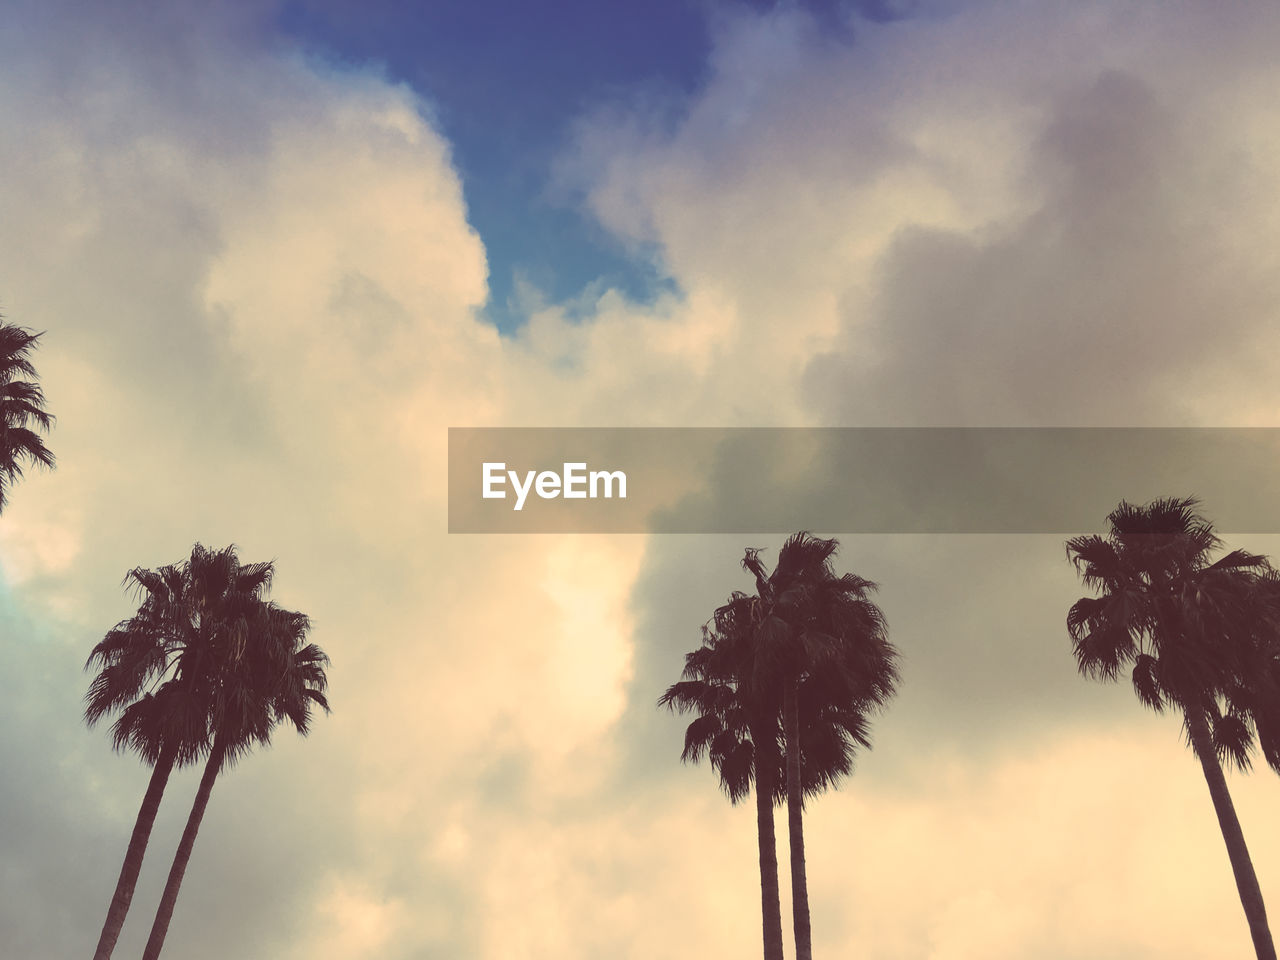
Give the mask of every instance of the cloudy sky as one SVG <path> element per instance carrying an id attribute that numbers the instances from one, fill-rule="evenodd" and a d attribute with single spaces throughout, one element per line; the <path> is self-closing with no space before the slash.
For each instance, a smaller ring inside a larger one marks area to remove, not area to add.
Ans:
<path id="1" fill-rule="evenodd" d="M 192 960 L 512 960 L 753 956 L 761 939 L 753 809 L 729 807 L 707 768 L 679 766 L 682 722 L 653 709 L 714 605 L 746 582 L 737 564 L 744 546 L 778 547 L 781 537 L 447 535 L 448 426 L 1276 426 L 1280 345 L 1280 10 L 1268 3 L 662 2 L 643 4 L 240 2 L 7 2 L 0 24 L 0 313 L 45 335 L 36 361 L 54 414 L 58 471 L 26 479 L 0 519 L 0 929 L 12 957 L 53 960 L 92 952 L 148 773 L 79 722 L 88 649 L 132 608 L 119 583 L 126 569 L 178 561 L 196 540 L 277 562 L 276 600 L 307 613 L 331 658 L 333 716 L 246 759 L 216 785 L 169 935 L 167 955 Z M 851 781 L 807 812 L 815 948 L 823 957 L 1090 960 L 1245 956 L 1250 942 L 1206 788 L 1173 718 L 1145 715 L 1130 691 L 1077 678 L 1063 620 L 1079 590 L 1057 536 L 846 536 L 840 564 L 874 580 L 904 662 L 902 688 Z M 1280 781 L 1266 769 L 1229 778 L 1263 889 L 1280 915 Z M 192 771 L 171 780 L 118 956 L 139 954 L 196 782 Z M 1280 554 L 1280 541 L 1241 532 L 1231 542 Z"/>

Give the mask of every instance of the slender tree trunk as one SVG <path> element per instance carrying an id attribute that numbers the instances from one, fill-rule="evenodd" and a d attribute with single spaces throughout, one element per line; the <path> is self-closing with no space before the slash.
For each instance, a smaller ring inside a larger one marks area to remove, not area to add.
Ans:
<path id="1" fill-rule="evenodd" d="M 802 814 L 803 803 L 799 744 L 798 681 L 792 680 L 786 683 L 784 693 L 784 732 L 786 752 L 787 798 L 794 933 L 797 960 L 812 960 L 811 934 L 803 835 Z"/>
<path id="2" fill-rule="evenodd" d="M 176 747 L 165 747 L 157 759 L 139 810 L 126 852 L 123 864 L 94 955 L 94 960 L 109 960 L 118 940 L 129 909 L 152 829 L 176 756 Z"/>
<path id="3" fill-rule="evenodd" d="M 180 888 L 209 798 L 225 754 L 225 746 L 220 736 L 216 741 L 206 764 L 188 820 L 179 844 L 164 890 L 143 956 L 143 960 L 158 960 L 172 916 Z"/>
<path id="4" fill-rule="evenodd" d="M 1187 724 L 1194 751 L 1201 763 L 1227 849 L 1239 894 L 1246 916 L 1258 960 L 1276 960 L 1276 952 L 1269 928 L 1261 891 L 1222 769 L 1213 746 L 1208 722 L 1203 713 L 1192 711 L 1187 713 Z"/>
<path id="5" fill-rule="evenodd" d="M 773 802 L 777 763 L 775 739 L 766 739 L 753 730 L 752 735 L 755 751 L 756 796 L 763 935 L 763 953 L 765 960 L 780 960 L 784 958 Z"/>

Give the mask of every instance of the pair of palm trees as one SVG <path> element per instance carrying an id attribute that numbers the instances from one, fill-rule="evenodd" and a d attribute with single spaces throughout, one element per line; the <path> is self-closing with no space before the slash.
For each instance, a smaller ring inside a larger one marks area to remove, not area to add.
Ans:
<path id="1" fill-rule="evenodd" d="M 140 596 L 136 614 L 116 626 L 94 647 L 85 667 L 99 667 L 86 696 L 85 720 L 91 725 L 114 713 L 113 746 L 135 751 L 153 768 L 95 953 L 95 960 L 110 958 L 125 921 L 157 811 L 172 769 L 204 759 L 204 771 L 168 877 L 144 953 L 144 960 L 158 958 L 216 777 L 256 744 L 268 745 L 274 726 L 287 719 L 303 736 L 308 732 L 313 706 L 329 711 L 325 695 L 327 656 L 306 638 L 310 625 L 306 617 L 266 599 L 273 572 L 272 563 L 241 564 L 233 546 L 213 551 L 196 543 L 188 560 L 156 569 L 133 569 L 125 578 Z"/>
<path id="2" fill-rule="evenodd" d="M 832 787 L 851 772 L 856 749 L 869 746 L 869 715 L 891 699 L 897 679 L 897 652 L 889 641 L 883 613 L 869 598 L 876 584 L 852 574 L 836 575 L 833 565 L 839 542 L 801 532 L 787 539 L 771 572 L 755 549 L 747 550 L 742 565 L 755 579 L 756 593 L 735 592 L 704 627 L 702 644 L 686 656 L 682 679 L 668 688 L 658 703 L 678 712 L 698 714 L 686 730 L 682 761 L 696 761 L 707 755 L 732 803 L 747 798 L 755 784 L 764 952 L 765 960 L 783 960 L 783 945 L 773 808 L 784 800 L 787 805 L 794 934 L 797 960 L 811 960 L 812 952 L 802 814 L 804 800 Z"/>
<path id="3" fill-rule="evenodd" d="M 1127 670 L 1139 701 L 1160 713 L 1167 708 L 1181 712 L 1186 737 L 1202 768 L 1222 832 L 1258 960 L 1277 958 L 1260 889 L 1223 772 L 1224 763 L 1247 770 L 1258 746 L 1266 762 L 1280 773 L 1280 577 L 1264 557 L 1235 549 L 1213 560 L 1222 543 L 1193 498 L 1166 498 L 1139 507 L 1123 501 L 1108 517 L 1109 534 L 1072 537 L 1066 550 L 1085 583 L 1099 595 L 1080 599 L 1070 608 L 1067 623 L 1080 673 L 1097 679 L 1114 680 Z"/>

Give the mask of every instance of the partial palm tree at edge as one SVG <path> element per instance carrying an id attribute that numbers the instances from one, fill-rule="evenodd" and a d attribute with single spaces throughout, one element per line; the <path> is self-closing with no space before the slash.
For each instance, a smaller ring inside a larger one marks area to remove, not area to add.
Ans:
<path id="1" fill-rule="evenodd" d="M 1101 595 L 1079 599 L 1070 609 L 1066 622 L 1080 673 L 1093 678 L 1112 681 L 1131 666 L 1131 681 L 1140 702 L 1160 713 L 1169 706 L 1182 712 L 1187 737 L 1204 775 L 1222 833 L 1258 960 L 1277 960 L 1262 895 L 1222 768 L 1223 761 L 1247 768 L 1259 722 L 1266 733 L 1276 705 L 1263 712 L 1253 693 L 1257 688 L 1253 675 L 1260 643 L 1274 643 L 1275 631 L 1271 593 L 1274 576 L 1265 558 L 1236 549 L 1211 562 L 1210 555 L 1222 545 L 1211 524 L 1198 512 L 1195 498 L 1165 498 L 1140 507 L 1123 501 L 1108 517 L 1109 534 L 1078 536 L 1066 541 L 1067 553 L 1086 585 Z M 1280 770 L 1280 756 L 1265 743 L 1264 756 Z"/>
<path id="2" fill-rule="evenodd" d="M 33 465 L 51 468 L 55 466 L 55 458 L 39 436 L 52 428 L 55 418 L 44 410 L 45 399 L 30 357 L 42 335 L 11 324 L 0 322 L 0 513 L 8 503 L 8 491 L 23 475 L 25 466 Z"/>

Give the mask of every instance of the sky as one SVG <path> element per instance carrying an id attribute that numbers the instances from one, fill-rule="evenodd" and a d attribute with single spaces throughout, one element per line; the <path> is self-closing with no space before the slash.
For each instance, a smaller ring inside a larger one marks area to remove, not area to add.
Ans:
<path id="1" fill-rule="evenodd" d="M 760 940 L 754 809 L 725 801 L 710 770 L 678 763 L 684 724 L 654 708 L 715 605 L 749 584 L 739 566 L 744 546 L 779 547 L 779 536 L 451 535 L 445 531 L 448 426 L 1276 426 L 1280 357 L 1279 11 L 1266 2 L 795 4 L 667 1 L 630 9 L 604 4 L 75 3 L 9 1 L 0 27 L 0 314 L 43 335 L 36 362 L 53 414 L 57 471 L 28 475 L 0 516 L 0 929 L 15 958 L 86 956 L 95 943 L 149 772 L 80 721 L 89 648 L 131 610 L 124 572 L 180 560 L 197 541 L 277 563 L 274 599 L 313 618 L 313 639 L 330 654 L 332 715 L 245 758 L 216 783 L 171 927 L 166 955 L 192 960 L 705 958 L 756 954 Z M 820 955 L 947 960 L 1216 958 L 1247 955 L 1249 937 L 1204 782 L 1174 718 L 1145 713 L 1128 689 L 1077 677 L 1064 620 L 1081 593 L 1058 536 L 843 536 L 839 565 L 877 581 L 904 678 L 851 779 L 805 811 L 815 948 Z M 117 956 L 139 953 L 199 775 L 187 770 L 170 782 Z M 1264 893 L 1280 915 L 1280 779 L 1266 769 L 1228 777 Z M 1277 556 L 1280 542 L 1242 530 L 1230 542 Z"/>
<path id="2" fill-rule="evenodd" d="M 681 103 L 705 81 L 714 28 L 734 10 L 767 11 L 772 4 L 756 1 L 732 8 L 691 0 L 663 0 L 632 9 L 578 0 L 548 8 L 510 0 L 483 4 L 344 3 L 318 0 L 281 3 L 269 13 L 278 41 L 300 45 L 335 64 L 376 65 L 391 80 L 408 84 L 429 106 L 467 188 L 468 220 L 483 236 L 491 270 L 485 316 L 504 330 L 518 326 L 532 296 L 565 302 L 584 292 L 612 288 L 646 302 L 676 281 L 648 256 L 639 256 L 582 210 L 575 195 L 581 185 L 554 175 L 558 158 L 585 116 L 642 101 L 669 123 L 678 117 Z M 886 21 L 905 15 L 908 8 L 877 0 L 844 6 L 827 2 L 805 3 L 804 10 L 823 26 L 847 33 L 852 18 Z"/>

